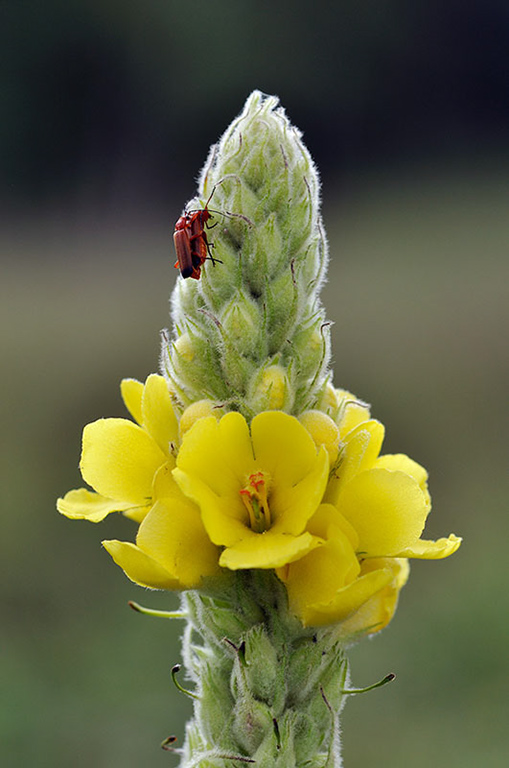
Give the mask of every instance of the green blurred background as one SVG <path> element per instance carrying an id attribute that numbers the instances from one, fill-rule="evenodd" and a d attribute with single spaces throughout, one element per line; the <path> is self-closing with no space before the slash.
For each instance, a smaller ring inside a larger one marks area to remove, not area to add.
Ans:
<path id="1" fill-rule="evenodd" d="M 428 535 L 462 534 L 466 539 L 459 553 L 443 563 L 416 562 L 392 627 L 351 651 L 354 684 L 367 685 L 391 671 L 398 675 L 392 686 L 350 700 L 343 715 L 345 768 L 373 766 L 470 768 L 506 766 L 509 753 L 507 555 L 509 489 L 506 442 L 509 204 L 509 5 L 503 0 L 434 3 L 372 0 L 304 3 L 224 0 L 208 3 L 48 0 L 44 2 L 0 2 L 2 215 L 0 300 L 2 413 L 2 703 L 0 741 L 2 766 L 100 767 L 176 766 L 179 760 L 158 747 L 168 734 L 181 735 L 191 707 L 172 687 L 168 670 L 180 657 L 177 624 L 140 616 L 128 610 L 127 599 L 174 608 L 176 596 L 145 592 L 129 583 L 100 548 L 101 538 L 131 538 L 132 524 L 118 517 L 97 526 L 62 519 L 54 510 L 54 498 L 80 483 L 78 463 L 82 425 L 101 416 L 124 415 L 117 387 L 122 376 L 144 377 L 158 366 L 159 330 L 169 324 L 167 299 L 175 280 L 171 239 L 173 223 L 194 191 L 194 179 L 209 149 L 254 88 L 278 94 L 318 163 L 323 181 L 324 213 L 331 249 L 331 264 L 324 299 L 333 327 L 335 381 L 372 403 L 374 414 L 388 425 L 385 451 L 404 451 L 429 468 L 434 505 Z"/>

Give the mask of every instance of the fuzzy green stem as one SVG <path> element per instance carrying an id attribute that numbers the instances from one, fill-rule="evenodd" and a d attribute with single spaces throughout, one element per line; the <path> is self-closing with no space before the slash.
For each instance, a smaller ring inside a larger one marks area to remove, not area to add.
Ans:
<path id="1" fill-rule="evenodd" d="M 181 768 L 234 768 L 253 760 L 257 765 L 274 768 L 337 768 L 341 766 L 338 717 L 343 704 L 348 668 L 343 646 L 334 627 L 323 629 L 305 629 L 289 611 L 285 589 L 272 572 L 248 571 L 236 574 L 228 591 L 219 599 L 196 592 L 187 592 L 183 597 L 183 607 L 190 617 L 184 640 L 183 651 L 186 669 L 195 686 L 194 716 L 187 729 Z"/>

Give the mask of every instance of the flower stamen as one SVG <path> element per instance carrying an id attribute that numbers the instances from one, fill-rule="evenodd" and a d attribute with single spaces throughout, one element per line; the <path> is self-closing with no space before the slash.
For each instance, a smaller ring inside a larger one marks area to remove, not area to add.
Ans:
<path id="1" fill-rule="evenodd" d="M 271 524 L 271 518 L 267 495 L 267 483 L 265 474 L 261 471 L 250 475 L 246 486 L 239 491 L 240 495 L 249 515 L 249 524 L 253 532 L 262 533 L 270 528 Z"/>

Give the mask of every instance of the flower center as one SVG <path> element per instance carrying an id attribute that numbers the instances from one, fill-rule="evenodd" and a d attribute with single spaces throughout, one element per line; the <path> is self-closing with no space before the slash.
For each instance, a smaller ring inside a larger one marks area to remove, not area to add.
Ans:
<path id="1" fill-rule="evenodd" d="M 270 528 L 271 522 L 271 517 L 267 497 L 267 475 L 260 471 L 250 475 L 247 483 L 245 487 L 239 491 L 243 502 L 248 512 L 249 518 L 249 525 L 254 532 L 261 533 Z"/>

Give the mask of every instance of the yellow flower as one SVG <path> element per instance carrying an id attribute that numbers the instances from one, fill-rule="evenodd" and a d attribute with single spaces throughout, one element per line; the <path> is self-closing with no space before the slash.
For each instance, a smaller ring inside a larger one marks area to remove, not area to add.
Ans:
<path id="1" fill-rule="evenodd" d="M 426 485 L 427 473 L 422 467 L 403 454 L 379 456 L 384 434 L 383 425 L 374 420 L 362 420 L 345 435 L 324 496 L 324 502 L 309 521 L 307 531 L 323 540 L 324 544 L 296 562 L 278 570 L 278 574 L 287 586 L 291 606 L 306 625 L 320 625 L 349 620 L 350 632 L 355 633 L 378 631 L 389 622 L 396 608 L 398 593 L 408 578 L 408 557 L 434 559 L 446 557 L 455 552 L 462 540 L 453 535 L 435 542 L 420 539 L 430 507 L 430 500 Z"/>
<path id="2" fill-rule="evenodd" d="M 220 553 L 207 536 L 197 506 L 183 496 L 175 485 L 168 466 L 164 465 L 156 475 L 154 504 L 140 525 L 135 544 L 116 540 L 103 541 L 103 546 L 131 580 L 142 586 L 157 589 L 178 590 L 200 587 L 204 580 L 219 575 L 218 558 Z"/>
<path id="3" fill-rule="evenodd" d="M 430 506 L 425 470 L 403 454 L 379 456 L 385 430 L 352 395 L 338 391 L 338 410 L 335 420 L 319 411 L 308 411 L 298 419 L 279 411 L 260 412 L 249 425 L 239 413 L 222 414 L 212 401 L 197 402 L 184 412 L 179 429 L 165 378 L 151 374 L 144 385 L 134 380 L 123 380 L 121 389 L 125 404 L 137 423 L 123 419 L 102 419 L 84 427 L 81 466 L 83 477 L 94 490 L 76 489 L 57 501 L 60 513 L 97 522 L 116 510 L 140 523 L 135 543 L 113 540 L 102 542 L 111 556 L 134 582 L 150 588 L 179 589 L 196 588 L 225 569 L 275 569 L 288 591 L 291 608 L 307 626 L 342 622 L 348 636 L 379 630 L 392 619 L 400 590 L 408 577 L 408 557 L 444 558 L 456 550 L 461 542 L 455 535 L 431 543 L 420 538 Z"/>
<path id="4" fill-rule="evenodd" d="M 102 542 L 107 551 L 133 581 L 146 587 L 172 589 L 190 588 L 200 585 L 203 579 L 217 573 L 218 550 L 210 541 L 203 527 L 198 508 L 182 495 L 172 476 L 178 439 L 178 426 L 165 378 L 151 374 L 144 385 L 130 378 L 122 382 L 121 391 L 126 406 L 137 423 L 122 419 L 102 419 L 85 426 L 80 467 L 84 479 L 96 492 L 81 488 L 69 492 L 57 502 L 57 509 L 67 517 L 98 522 L 111 512 L 118 511 L 141 523 L 135 544 L 115 540 Z"/>
<path id="5" fill-rule="evenodd" d="M 70 491 L 56 503 L 58 510 L 67 517 L 99 522 L 111 512 L 119 511 L 138 522 L 142 521 L 153 504 L 153 481 L 158 470 L 165 464 L 172 470 L 175 465 L 175 455 L 178 436 L 178 427 L 166 381 L 163 377 L 153 374 L 148 377 L 145 384 L 132 379 L 124 379 L 121 384 L 121 392 L 125 405 L 137 423 L 118 418 L 100 419 L 84 427 L 80 467 L 83 478 L 96 492 L 92 492 L 83 488 Z"/>
<path id="6" fill-rule="evenodd" d="M 317 449 L 310 435 L 297 419 L 280 411 L 268 411 L 257 415 L 252 421 L 250 430 L 244 418 L 238 413 L 230 412 L 218 421 L 213 417 L 198 420 L 184 436 L 173 474 L 184 495 L 199 505 L 204 525 L 212 542 L 224 548 L 220 558 L 220 565 L 233 570 L 254 568 L 273 569 L 294 561 L 321 545 L 322 540 L 304 529 L 319 505 L 326 487 L 329 469 L 328 455 L 324 448 Z"/>

